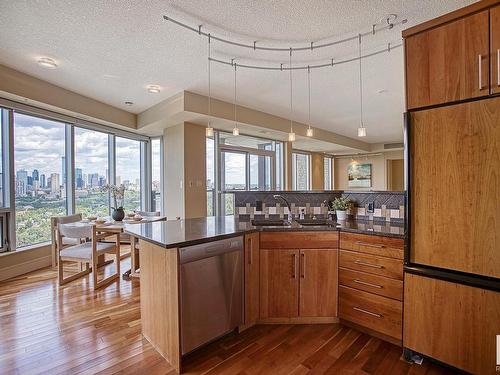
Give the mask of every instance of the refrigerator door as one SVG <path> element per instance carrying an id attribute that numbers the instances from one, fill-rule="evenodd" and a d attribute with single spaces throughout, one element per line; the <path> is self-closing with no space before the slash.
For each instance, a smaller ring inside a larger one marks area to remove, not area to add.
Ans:
<path id="1" fill-rule="evenodd" d="M 491 278 L 500 278 L 500 97 L 420 111 L 412 113 L 408 136 L 409 168 L 409 200 L 410 208 L 407 265 L 423 265 L 445 270 L 456 271 Z"/>

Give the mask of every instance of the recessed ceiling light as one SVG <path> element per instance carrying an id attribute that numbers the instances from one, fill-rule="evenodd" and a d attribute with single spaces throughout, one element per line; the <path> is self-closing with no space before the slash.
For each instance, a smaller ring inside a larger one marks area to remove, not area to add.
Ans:
<path id="1" fill-rule="evenodd" d="M 51 69 L 55 69 L 57 67 L 57 63 L 52 59 L 47 57 L 43 57 L 38 60 L 38 64 L 43 67 Z"/>
<path id="2" fill-rule="evenodd" d="M 149 85 L 148 84 L 147 89 L 149 93 L 155 93 L 153 94 L 160 93 L 161 89 L 160 90 L 160 86 L 156 85 Z"/>
<path id="3" fill-rule="evenodd" d="M 125 101 L 125 104 L 128 106 L 132 106 L 134 103 L 130 101 Z"/>

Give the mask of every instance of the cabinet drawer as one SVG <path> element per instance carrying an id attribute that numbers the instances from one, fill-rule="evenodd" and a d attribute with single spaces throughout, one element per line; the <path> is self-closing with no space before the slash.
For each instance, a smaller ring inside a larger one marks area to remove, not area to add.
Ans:
<path id="1" fill-rule="evenodd" d="M 404 246 L 404 240 L 399 238 L 395 238 L 371 235 L 348 233 L 342 232 L 340 235 L 340 247 L 341 249 L 357 251 L 373 255 L 377 255 L 399 259 L 404 259 L 404 254 L 403 250 Z"/>
<path id="2" fill-rule="evenodd" d="M 389 278 L 343 268 L 339 268 L 339 284 L 353 288 L 369 292 L 401 301 L 403 300 L 403 283 L 402 281 Z"/>
<path id="3" fill-rule="evenodd" d="M 403 280 L 403 262 L 400 260 L 390 258 L 382 257 L 344 250 L 340 250 L 340 265 L 341 267 L 387 277 L 399 280 Z"/>
<path id="4" fill-rule="evenodd" d="M 341 319 L 344 319 L 376 331 L 394 338 L 398 340 L 402 340 L 402 303 L 388 298 L 342 286 L 339 286 L 339 315 Z"/>
<path id="5" fill-rule="evenodd" d="M 334 249 L 338 249 L 338 232 L 336 231 L 318 232 L 311 231 L 307 232 L 262 232 L 260 235 L 260 248 L 265 249 L 324 249 L 322 248 Z"/>

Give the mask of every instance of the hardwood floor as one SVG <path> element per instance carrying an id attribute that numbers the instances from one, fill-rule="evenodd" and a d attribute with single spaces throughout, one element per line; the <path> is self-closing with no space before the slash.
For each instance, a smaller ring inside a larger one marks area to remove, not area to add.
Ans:
<path id="1" fill-rule="evenodd" d="M 141 335 L 139 281 L 135 279 L 128 281 L 121 280 L 95 292 L 89 286 L 92 281 L 88 276 L 61 287 L 57 286 L 57 275 L 55 271 L 45 269 L 0 283 L 0 374 L 171 374 L 175 373 L 169 365 Z M 408 364 L 400 359 L 401 348 L 337 324 L 319 325 L 262 325 L 254 327 L 238 335 L 231 335 L 196 352 L 185 359 L 185 371 L 190 374 L 427 374 L 445 374 L 449 372 L 426 361 L 422 366 Z M 121 264 L 123 271 L 131 266 L 127 258 Z M 106 266 L 105 272 L 111 274 L 113 266 Z"/>

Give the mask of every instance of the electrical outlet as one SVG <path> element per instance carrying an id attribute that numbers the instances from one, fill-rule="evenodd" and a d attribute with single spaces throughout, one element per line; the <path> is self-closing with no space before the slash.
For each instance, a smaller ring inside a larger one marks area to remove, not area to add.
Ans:
<path id="1" fill-rule="evenodd" d="M 370 213 L 374 213 L 374 202 L 370 202 L 369 204 L 368 202 L 367 212 Z"/>

